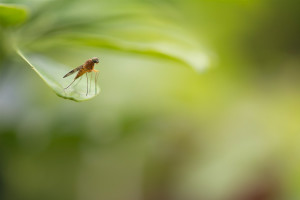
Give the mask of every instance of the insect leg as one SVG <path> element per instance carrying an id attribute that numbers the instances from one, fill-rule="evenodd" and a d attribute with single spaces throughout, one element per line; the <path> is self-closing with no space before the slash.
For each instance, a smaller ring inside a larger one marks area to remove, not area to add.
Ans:
<path id="1" fill-rule="evenodd" d="M 91 91 L 92 87 L 92 79 L 93 73 L 89 73 L 91 74 L 90 79 L 90 85 L 89 88 L 90 86 L 89 90 Z"/>
<path id="2" fill-rule="evenodd" d="M 83 76 L 81 76 L 79 80 L 74 86 L 75 88 L 78 84 L 79 83 L 80 83 L 82 79 Z"/>
<path id="3" fill-rule="evenodd" d="M 88 76 L 86 72 L 87 84 L 87 90 L 86 97 L 88 94 Z"/>
<path id="4" fill-rule="evenodd" d="M 95 73 L 95 96 L 97 93 L 97 80 L 99 75 L 98 71 L 96 72 Z"/>
<path id="5" fill-rule="evenodd" d="M 63 89 L 66 89 L 70 87 L 74 82 L 76 79 L 74 79 L 71 83 L 70 85 Z"/>
<path id="6" fill-rule="evenodd" d="M 95 74 L 95 96 L 97 92 L 97 71 Z"/>

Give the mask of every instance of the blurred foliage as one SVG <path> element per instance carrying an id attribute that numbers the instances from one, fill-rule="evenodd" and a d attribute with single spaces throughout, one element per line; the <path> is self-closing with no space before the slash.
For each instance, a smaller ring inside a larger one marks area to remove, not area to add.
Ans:
<path id="1" fill-rule="evenodd" d="M 300 124 L 299 81 L 299 3 L 291 0 L 163 0 L 118 0 L 102 1 L 90 0 L 58 1 L 42 0 L 7 0 L 2 3 L 26 6 L 30 14 L 25 23 L 10 27 L 1 27 L 0 82 L 0 199 L 81 199 L 130 200 L 134 199 L 159 200 L 287 200 L 300 198 L 299 141 Z M 61 73 L 81 64 L 86 59 L 95 56 L 100 57 L 100 75 L 101 95 L 89 101 L 78 103 L 56 98 L 14 50 L 15 45 L 23 52 L 27 59 L 50 83 L 53 90 L 56 83 L 65 84 L 60 82 Z"/>
<path id="2" fill-rule="evenodd" d="M 18 30 L 13 37 L 17 44 L 10 44 L 16 47 L 17 52 L 19 47 L 23 51 L 31 51 L 37 54 L 42 53 L 48 56 L 51 51 L 57 52 L 58 48 L 66 52 L 65 46 L 70 46 L 74 48 L 91 47 L 149 55 L 160 58 L 165 58 L 179 62 L 185 65 L 193 67 L 197 70 L 202 70 L 208 66 L 208 57 L 201 48 L 196 38 L 191 37 L 187 30 L 183 29 L 171 19 L 156 14 L 153 7 L 150 3 L 146 3 L 133 1 L 127 1 L 121 9 L 118 1 L 105 2 L 91 1 L 84 3 L 81 1 L 56 0 L 43 2 L 33 12 L 32 16 L 25 25 Z M 55 91 L 57 95 L 65 98 L 79 101 L 92 98 L 92 96 L 85 97 L 84 92 L 79 92 L 83 89 L 76 89 L 68 94 L 61 83 L 67 81 L 57 81 L 57 74 L 53 73 L 46 73 L 45 70 L 39 71 L 44 66 L 34 66 L 35 70 L 46 83 Z M 23 14 L 16 8 L 14 13 L 3 14 L 3 18 L 12 21 L 19 18 L 24 19 Z M 76 59 L 77 63 L 73 68 L 79 66 L 82 61 Z M 33 62 L 29 58 L 25 58 L 23 53 L 23 58 L 29 63 Z M 66 71 L 70 71 L 71 68 L 59 66 Z M 82 81 L 78 86 L 83 88 Z M 51 79 L 53 84 L 48 84 Z M 49 76 L 49 80 L 44 78 Z M 47 62 L 46 58 L 43 62 Z"/>
<path id="3" fill-rule="evenodd" d="M 20 6 L 16 6 L 12 5 L 12 6 L 5 4 L 0 4 L 0 25 L 4 27 L 13 26 L 20 24 L 26 20 L 27 16 L 27 11 L 25 7 Z"/>

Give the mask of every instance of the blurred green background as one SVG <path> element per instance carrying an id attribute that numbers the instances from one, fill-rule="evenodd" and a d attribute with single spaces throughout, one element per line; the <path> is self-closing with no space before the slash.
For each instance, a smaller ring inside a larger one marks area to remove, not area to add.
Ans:
<path id="1" fill-rule="evenodd" d="M 0 12 L 0 199 L 7 200 L 60 200 L 267 200 L 300 200 L 300 83 L 299 79 L 300 49 L 300 3 L 292 0 L 76 0 L 5 0 Z M 43 81 L 15 51 L 16 47 L 32 54 L 42 55 L 64 65 L 76 67 L 95 55 L 100 58 L 100 64 L 95 66 L 100 72 L 99 84 L 102 92 L 91 100 L 79 103 L 57 97 Z M 16 7 L 5 8 L 13 3 Z"/>

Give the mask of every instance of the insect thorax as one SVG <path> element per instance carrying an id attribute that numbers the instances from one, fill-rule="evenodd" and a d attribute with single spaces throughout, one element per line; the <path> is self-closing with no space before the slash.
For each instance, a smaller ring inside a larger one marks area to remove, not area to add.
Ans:
<path id="1" fill-rule="evenodd" d="M 93 70 L 94 66 L 94 64 L 92 60 L 87 60 L 85 64 L 85 69 L 88 70 Z"/>

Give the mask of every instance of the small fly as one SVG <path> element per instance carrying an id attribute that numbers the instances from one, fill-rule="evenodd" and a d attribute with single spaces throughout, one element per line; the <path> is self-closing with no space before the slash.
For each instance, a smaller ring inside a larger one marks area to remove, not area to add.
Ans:
<path id="1" fill-rule="evenodd" d="M 64 78 L 68 77 L 69 76 L 78 71 L 77 75 L 76 76 L 73 81 L 72 81 L 70 85 L 63 89 L 65 89 L 69 88 L 75 81 L 76 79 L 80 77 L 84 74 L 86 74 L 87 82 L 87 90 L 86 97 L 88 94 L 88 72 L 95 72 L 95 92 L 96 94 L 97 82 L 98 70 L 94 69 L 94 64 L 98 64 L 99 63 L 99 59 L 97 57 L 93 57 L 95 58 L 89 59 L 84 63 L 85 64 L 79 66 L 76 68 L 72 70 L 63 77 Z M 92 80 L 92 76 L 91 74 L 91 78 Z"/>

